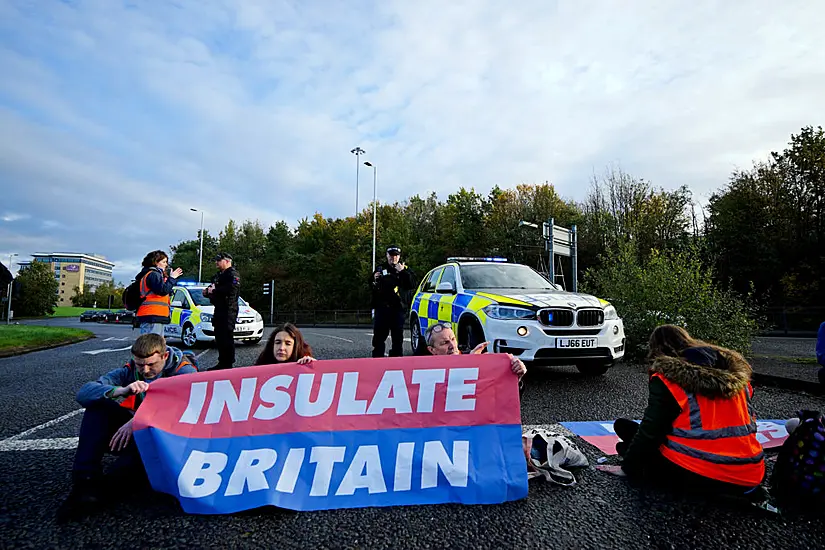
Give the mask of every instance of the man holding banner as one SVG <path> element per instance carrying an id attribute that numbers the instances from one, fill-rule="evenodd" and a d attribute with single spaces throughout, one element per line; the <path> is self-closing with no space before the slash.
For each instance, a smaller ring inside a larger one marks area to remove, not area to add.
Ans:
<path id="1" fill-rule="evenodd" d="M 153 489 L 176 496 L 187 513 L 222 514 L 271 505 L 294 510 L 304 510 L 446 503 L 489 504 L 524 498 L 528 493 L 526 464 L 521 442 L 522 435 L 518 386 L 511 359 L 501 354 L 317 361 L 310 365 L 264 365 L 172 378 L 156 382 L 134 420 L 134 434 Z"/>
<path id="2" fill-rule="evenodd" d="M 102 504 L 102 458 L 108 450 L 120 456 L 114 467 L 116 471 L 129 476 L 128 486 L 132 488 L 141 476 L 130 475 L 140 473 L 141 459 L 132 437 L 134 416 L 151 387 L 160 379 L 198 372 L 181 351 L 171 346 L 167 347 L 164 337 L 153 333 L 146 333 L 137 339 L 130 350 L 134 358 L 123 367 L 116 369 L 81 387 L 77 395 L 77 401 L 86 409 L 81 424 L 77 449 L 72 473 L 73 487 L 69 496 L 58 511 L 58 520 L 63 521 L 76 518 L 93 511 Z"/>

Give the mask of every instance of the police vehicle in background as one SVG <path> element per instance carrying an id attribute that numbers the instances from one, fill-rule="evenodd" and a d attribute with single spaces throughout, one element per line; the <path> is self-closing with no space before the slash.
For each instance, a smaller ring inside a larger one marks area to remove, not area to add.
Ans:
<path id="1" fill-rule="evenodd" d="M 449 258 L 448 262 L 427 273 L 412 300 L 409 317 L 413 354 L 427 354 L 423 336 L 428 326 L 440 321 L 451 323 L 462 349 L 471 349 L 481 342 L 489 341 L 489 352 L 510 353 L 524 361 L 546 364 L 574 364 L 582 374 L 601 375 L 625 354 L 625 337 L 623 323 L 614 307 L 608 302 L 590 295 L 565 291 L 528 266 L 509 262 L 503 258 Z"/>
<path id="2" fill-rule="evenodd" d="M 171 299 L 171 323 L 164 328 L 164 337 L 180 339 L 184 347 L 191 348 L 198 342 L 214 341 L 214 330 L 212 324 L 212 317 L 214 313 L 214 308 L 209 299 L 203 296 L 203 290 L 209 285 L 192 283 L 180 283 L 174 287 Z M 234 334 L 235 339 L 250 344 L 257 344 L 263 337 L 264 322 L 260 314 L 239 297 L 239 311 Z"/>

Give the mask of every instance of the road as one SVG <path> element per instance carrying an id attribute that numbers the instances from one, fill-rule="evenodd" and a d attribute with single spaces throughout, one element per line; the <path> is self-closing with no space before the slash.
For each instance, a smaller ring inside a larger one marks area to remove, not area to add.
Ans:
<path id="1" fill-rule="evenodd" d="M 128 347 L 137 335 L 130 327 L 83 323 L 99 336 L 83 343 L 0 360 L 0 548 L 128 548 L 135 547 L 190 548 L 263 547 L 288 548 L 512 548 L 517 547 L 602 548 L 825 548 L 825 525 L 821 522 L 772 516 L 731 503 L 708 502 L 700 497 L 675 495 L 634 486 L 591 468 L 602 453 L 579 438 L 574 440 L 591 461 L 591 467 L 578 474 L 579 484 L 571 489 L 532 480 L 528 498 L 496 506 L 443 505 L 343 510 L 290 514 L 267 511 L 252 511 L 230 516 L 186 516 L 172 497 L 154 494 L 140 495 L 117 504 L 101 514 L 73 524 L 56 525 L 53 513 L 70 489 L 69 476 L 81 414 L 73 396 L 80 385 L 129 359 Z M 615 419 L 620 416 L 639 417 L 646 403 L 646 376 L 642 365 L 620 364 L 603 377 L 585 379 L 571 367 L 531 368 L 522 400 L 522 420 L 524 425 L 554 425 L 562 421 Z M 319 359 L 366 357 L 370 350 L 370 329 L 307 329 L 303 331 Z M 757 389 L 755 402 L 760 418 L 788 418 L 801 408 L 825 410 L 825 398 L 766 387 Z M 240 365 L 251 364 L 262 347 L 238 347 Z M 200 347 L 201 363 L 210 366 L 216 361 L 215 350 Z M 66 326 L 81 326 L 75 319 L 49 321 Z"/>

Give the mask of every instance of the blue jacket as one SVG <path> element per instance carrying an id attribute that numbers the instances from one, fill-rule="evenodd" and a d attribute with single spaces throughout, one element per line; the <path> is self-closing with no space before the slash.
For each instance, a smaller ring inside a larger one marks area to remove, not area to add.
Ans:
<path id="1" fill-rule="evenodd" d="M 816 357 L 819 364 L 823 367 L 825 367 L 825 321 L 820 326 L 818 332 L 818 336 L 816 346 Z"/>
<path id="2" fill-rule="evenodd" d="M 177 370 L 183 358 L 183 351 L 168 345 L 169 356 L 163 369 L 157 377 L 150 379 L 144 379 L 131 360 L 124 366 L 111 371 L 102 376 L 98 380 L 88 382 L 81 387 L 76 398 L 80 406 L 87 407 L 100 399 L 111 399 L 111 394 L 117 387 L 124 387 L 137 380 L 143 380 L 150 383 L 161 378 L 198 372 L 193 365 L 185 365 Z M 138 402 L 142 401 L 144 394 L 139 394 Z M 122 397 L 113 399 L 121 401 Z"/>
<path id="3" fill-rule="evenodd" d="M 172 294 L 174 286 L 177 284 L 177 280 L 170 277 L 166 278 L 160 268 L 154 267 L 150 268 L 143 268 L 138 275 L 136 280 L 140 281 L 148 272 L 147 285 L 150 291 L 159 296 L 167 296 Z M 171 307 L 169 313 L 166 317 L 146 315 L 135 317 L 135 324 L 138 325 L 142 323 L 154 323 L 169 324 L 171 315 Z"/>

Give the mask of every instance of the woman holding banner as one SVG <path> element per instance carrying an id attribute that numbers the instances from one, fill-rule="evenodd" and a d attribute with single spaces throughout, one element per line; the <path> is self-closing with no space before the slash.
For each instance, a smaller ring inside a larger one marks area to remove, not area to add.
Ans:
<path id="1" fill-rule="evenodd" d="M 308 364 L 316 360 L 312 355 L 312 349 L 305 341 L 299 329 L 291 323 L 286 323 L 275 328 L 271 334 L 262 352 L 253 365 L 266 365 L 293 362 L 300 364 Z"/>

